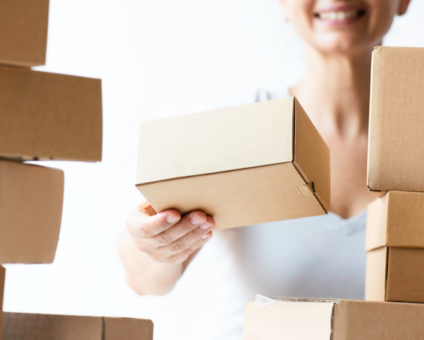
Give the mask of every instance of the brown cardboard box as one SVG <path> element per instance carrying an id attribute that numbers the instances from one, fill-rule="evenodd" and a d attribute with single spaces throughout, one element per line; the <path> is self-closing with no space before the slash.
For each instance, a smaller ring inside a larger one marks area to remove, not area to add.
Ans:
<path id="1" fill-rule="evenodd" d="M 386 195 L 369 205 L 368 213 L 366 243 L 367 257 L 366 288 L 366 300 L 381 301 L 424 302 L 424 193 L 404 192 L 391 191 Z"/>
<path id="2" fill-rule="evenodd" d="M 28 69 L 5 67 L 0 67 L 0 156 L 13 158 L 28 159 L 47 159 L 89 161 L 100 161 L 102 153 L 102 105 L 101 80 L 72 76 L 32 71 Z"/>
<path id="3" fill-rule="evenodd" d="M 0 263 L 52 263 L 54 259 L 58 241 L 61 222 L 64 185 L 64 174 L 62 170 L 0 159 Z"/>
<path id="4" fill-rule="evenodd" d="M 369 139 L 368 156 L 368 187 L 379 196 L 381 192 L 393 190 L 424 192 L 424 163 L 421 156 L 424 152 L 424 87 L 424 48 L 376 47 L 373 53 L 372 62 Z"/>
<path id="5" fill-rule="evenodd" d="M 245 316 L 243 330 L 243 340 L 278 340 L 282 339 L 325 340 L 415 340 L 424 338 L 424 304 L 414 304 L 341 300 L 291 299 L 277 298 L 274 303 L 263 306 L 258 306 L 252 301 L 248 301 L 245 308 Z"/>
<path id="6" fill-rule="evenodd" d="M 1 340 L 1 336 L 3 327 L 3 301 L 4 293 L 5 281 L 5 277 L 6 271 L 4 267 L 0 265 L 0 340 Z"/>
<path id="7" fill-rule="evenodd" d="M 49 0 L 0 0 L 0 64 L 5 64 L 30 67 L 32 66 L 45 65 L 48 24 Z"/>
<path id="8" fill-rule="evenodd" d="M 136 186 L 157 212 L 173 207 L 183 214 L 193 210 L 199 209 L 214 217 L 217 229 L 235 227 L 274 221 L 326 214 L 330 208 L 330 160 L 329 149 L 296 99 L 292 97 L 211 111 L 145 122 L 141 124 Z"/>
<path id="9" fill-rule="evenodd" d="M 151 320 L 119 318 L 95 317 L 55 315 L 35 314 L 11 313 L 4 313 L 3 340 L 153 340 L 153 324 Z"/>

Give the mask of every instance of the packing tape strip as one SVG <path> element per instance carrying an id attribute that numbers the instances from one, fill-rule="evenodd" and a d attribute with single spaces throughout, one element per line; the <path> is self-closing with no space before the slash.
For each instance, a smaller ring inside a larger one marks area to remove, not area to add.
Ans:
<path id="1" fill-rule="evenodd" d="M 288 302 L 302 302 L 323 303 L 328 303 L 339 304 L 340 300 L 338 299 L 326 298 L 297 298 L 279 297 L 269 298 L 271 297 L 264 296 L 260 294 L 256 294 L 254 300 L 254 305 L 258 307 L 264 307 L 279 301 Z"/>

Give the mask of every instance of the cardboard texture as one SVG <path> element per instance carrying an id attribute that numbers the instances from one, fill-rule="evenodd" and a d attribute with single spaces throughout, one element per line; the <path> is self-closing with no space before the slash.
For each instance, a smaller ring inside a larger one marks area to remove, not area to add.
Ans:
<path id="1" fill-rule="evenodd" d="M 325 214 L 330 210 L 330 157 L 328 148 L 295 98 L 288 98 L 146 122 L 141 123 L 136 186 L 157 212 L 173 207 L 183 214 L 199 209 L 214 217 L 218 229 Z"/>
<path id="2" fill-rule="evenodd" d="M 55 315 L 35 314 L 13 313 L 4 313 L 3 340 L 119 340 L 153 340 L 153 324 L 150 320 L 134 319 L 112 318 L 77 316 Z"/>
<path id="3" fill-rule="evenodd" d="M 0 265 L 0 340 L 1 340 L 2 337 L 1 336 L 3 328 L 3 300 L 4 296 L 5 280 L 6 271 L 4 267 Z"/>
<path id="4" fill-rule="evenodd" d="M 326 300 L 318 301 L 314 299 L 309 300 L 305 299 L 281 299 L 277 298 L 275 302 L 263 307 L 256 306 L 253 301 L 248 301 L 245 308 L 245 317 L 243 329 L 243 340 L 270 340 L 291 339 L 314 340 L 327 339 L 340 340 L 414 340 L 424 338 L 424 304 L 413 304 L 340 300 Z"/>
<path id="5" fill-rule="evenodd" d="M 105 336 L 104 340 L 120 340 L 125 339 L 132 340 L 130 339 L 145 340 L 153 340 L 153 322 L 150 320 L 135 319 L 121 318 L 104 318 L 105 332 Z"/>
<path id="6" fill-rule="evenodd" d="M 384 47 L 376 47 L 373 53 L 372 61 L 370 110 L 369 144 L 368 151 L 368 187 L 374 191 L 388 191 L 392 190 L 424 192 L 424 163 L 421 156 L 424 152 L 424 136 L 422 132 L 424 128 L 424 48 Z"/>
<path id="7" fill-rule="evenodd" d="M 49 0 L 0 0 L 0 64 L 7 64 L 11 65 L 31 67 L 45 64 L 46 56 L 48 22 L 49 4 Z"/>
<path id="8" fill-rule="evenodd" d="M 100 161 L 102 156 L 102 105 L 101 80 L 65 75 L 32 71 L 28 69 L 8 67 L 0 67 L 0 156 L 27 160 L 34 159 L 48 159 L 82 161 Z"/>
<path id="9" fill-rule="evenodd" d="M 391 191 L 386 195 L 369 205 L 368 213 L 366 243 L 367 257 L 366 290 L 366 300 L 383 301 L 424 302 L 424 208 L 424 193 Z"/>
<path id="10" fill-rule="evenodd" d="M 0 263 L 52 263 L 54 259 L 59 237 L 62 214 L 62 209 L 64 189 L 64 174 L 62 170 L 0 159 Z"/>

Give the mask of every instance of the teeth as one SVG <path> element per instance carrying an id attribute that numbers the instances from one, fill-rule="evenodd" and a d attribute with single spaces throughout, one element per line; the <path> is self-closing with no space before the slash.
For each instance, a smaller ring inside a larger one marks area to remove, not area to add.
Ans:
<path id="1" fill-rule="evenodd" d="M 359 13 L 359 11 L 331 11 L 329 12 L 325 12 L 319 13 L 318 17 L 325 20 L 338 21 L 342 21 L 350 18 L 357 17 Z"/>

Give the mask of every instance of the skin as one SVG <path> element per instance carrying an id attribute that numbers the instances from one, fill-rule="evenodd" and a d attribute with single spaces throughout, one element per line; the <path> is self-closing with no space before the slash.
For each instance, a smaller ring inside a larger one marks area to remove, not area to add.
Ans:
<path id="1" fill-rule="evenodd" d="M 331 150 L 331 210 L 345 219 L 362 212 L 374 198 L 368 191 L 366 184 L 367 164 L 368 116 L 370 81 L 371 53 L 374 46 L 381 45 L 382 39 L 389 29 L 395 15 L 404 15 L 411 0 L 280 0 L 287 20 L 291 22 L 297 33 L 305 41 L 306 77 L 289 91 L 296 96 Z M 214 225 L 213 218 L 200 211 L 194 211 L 182 217 L 177 210 L 169 210 L 158 213 L 145 201 L 128 215 L 126 230 L 122 233 L 118 242 L 118 251 L 125 269 L 126 280 L 132 289 L 139 294 L 163 295 L 170 292 L 200 248 L 211 238 Z M 364 15 L 341 22 L 319 18 L 320 12 L 327 12 L 331 9 L 333 11 L 342 9 L 360 11 Z"/>

